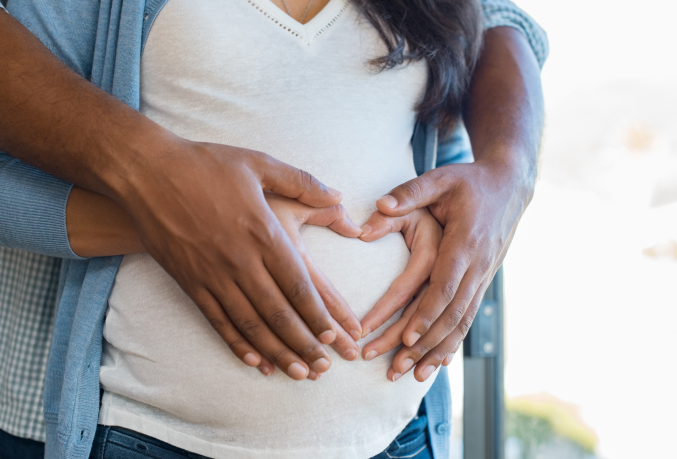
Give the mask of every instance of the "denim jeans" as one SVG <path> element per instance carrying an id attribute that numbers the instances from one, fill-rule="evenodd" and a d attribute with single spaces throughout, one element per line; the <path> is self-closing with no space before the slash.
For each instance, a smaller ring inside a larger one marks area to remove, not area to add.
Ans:
<path id="1" fill-rule="evenodd" d="M 45 445 L 44 443 L 28 439 L 21 438 L 10 434 L 4 431 L 0 430 L 0 459 L 43 459 L 45 452 Z"/>
<path id="2" fill-rule="evenodd" d="M 173 446 L 148 436 L 119 427 L 98 425 L 92 450 L 90 454 L 90 459 L 208 459 L 208 458 Z M 373 457 L 372 459 L 432 459 L 432 454 L 429 445 L 427 429 L 427 419 L 425 412 L 419 411 L 419 415 L 412 420 L 409 424 L 384 451 Z"/>

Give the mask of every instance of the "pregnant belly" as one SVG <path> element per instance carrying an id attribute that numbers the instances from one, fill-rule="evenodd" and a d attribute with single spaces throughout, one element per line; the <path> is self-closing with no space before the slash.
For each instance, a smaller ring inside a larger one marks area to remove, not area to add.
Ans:
<path id="1" fill-rule="evenodd" d="M 321 445 L 334 448 L 349 445 L 366 448 L 361 455 L 388 444 L 416 413 L 418 406 L 434 379 L 418 384 L 410 373 L 394 384 L 386 379 L 386 373 L 392 361 L 393 352 L 371 361 L 346 362 L 330 349 L 333 367 L 318 381 L 292 381 L 279 370 L 268 378 L 237 360 L 192 302 L 152 258 L 146 254 L 125 256 L 115 281 L 104 330 L 105 344 L 100 377 L 106 393 L 101 418 L 148 419 L 179 436 L 186 435 L 208 443 L 210 447 L 303 450 Z M 392 234 L 374 243 L 342 238 L 325 228 L 303 227 L 302 235 L 315 261 L 341 293 L 361 320 L 406 266 L 410 254 L 400 234 Z M 379 336 L 399 315 L 360 344 Z M 127 421 L 127 427 L 144 430 L 136 421 Z M 163 437 L 153 430 L 142 433 Z"/>

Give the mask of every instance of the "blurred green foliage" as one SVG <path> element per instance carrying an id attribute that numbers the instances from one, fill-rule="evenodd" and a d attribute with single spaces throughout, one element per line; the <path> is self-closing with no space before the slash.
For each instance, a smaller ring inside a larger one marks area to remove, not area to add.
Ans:
<path id="1" fill-rule="evenodd" d="M 509 399 L 506 404 L 507 412 L 506 435 L 517 438 L 522 444 L 524 459 L 531 458 L 540 446 L 552 442 L 556 437 L 560 437 L 580 447 L 583 452 L 592 453 L 596 450 L 597 437 L 585 424 L 562 403 L 558 403 L 555 399 L 549 400 L 533 400 L 523 398 Z"/>

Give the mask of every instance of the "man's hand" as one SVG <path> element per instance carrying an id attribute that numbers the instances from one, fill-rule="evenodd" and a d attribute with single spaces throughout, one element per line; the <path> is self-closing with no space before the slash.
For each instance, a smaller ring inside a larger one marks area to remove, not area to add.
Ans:
<path id="1" fill-rule="evenodd" d="M 309 206 L 326 207 L 336 206 L 342 197 L 339 192 L 327 188 L 310 175 L 259 152 L 213 144 L 202 144 L 176 139 L 177 151 L 163 154 L 145 168 L 136 166 L 114 194 L 132 217 L 142 242 L 148 251 L 193 299 L 205 316 L 238 357 L 248 365 L 271 369 L 263 360 L 263 356 L 292 378 L 299 380 L 308 377 L 310 370 L 319 375 L 329 369 L 330 358 L 323 345 L 333 343 L 339 335 L 340 329 L 315 288 L 303 258 L 274 213 L 265 201 L 264 190 L 296 200 Z M 358 337 L 362 329 L 345 302 L 328 302 L 335 317 L 340 317 L 348 333 Z"/>
<path id="2" fill-rule="evenodd" d="M 489 30 L 485 35 L 485 45 L 473 77 L 464 118 L 470 137 L 476 162 L 472 164 L 449 165 L 428 172 L 396 188 L 377 202 L 378 209 L 386 215 L 401 216 L 426 205 L 444 228 L 444 237 L 431 275 L 430 286 L 417 305 L 401 334 L 405 346 L 395 357 L 389 376 L 394 380 L 416 366 L 415 378 L 423 382 L 442 364 L 448 364 L 470 328 L 484 293 L 503 260 L 521 216 L 532 198 L 534 189 L 537 153 L 542 129 L 543 109 L 539 70 L 536 60 L 524 36 L 516 30 L 504 27 Z"/>
<path id="3" fill-rule="evenodd" d="M 322 208 L 339 204 L 342 195 L 326 188 L 307 173 L 281 163 L 264 154 L 226 146 L 192 142 L 176 137 L 137 111 L 89 83 L 60 62 L 33 35 L 9 15 L 0 15 L 0 148 L 31 165 L 88 190 L 108 196 L 120 204 L 131 217 L 144 247 L 185 290 L 240 359 L 253 366 L 259 366 L 264 355 L 294 379 L 305 379 L 311 369 L 322 374 L 331 364 L 324 345 L 335 341 L 338 329 L 312 282 L 303 260 L 265 201 L 264 189 Z M 362 334 L 358 324 L 348 333 Z"/>
<path id="4" fill-rule="evenodd" d="M 430 285 L 401 334 L 405 346 L 395 357 L 389 378 L 395 380 L 418 364 L 415 376 L 421 381 L 427 379 L 449 354 L 455 353 L 471 325 L 485 291 L 502 262 L 519 220 L 531 196 L 525 188 L 523 193 L 514 192 L 517 184 L 512 181 L 512 173 L 501 167 L 494 169 L 492 163 L 486 164 L 481 161 L 473 164 L 451 165 L 436 169 L 388 193 L 403 206 L 427 204 L 432 214 L 444 227 L 444 235 L 430 279 Z M 390 200 L 385 199 L 377 203 L 380 210 Z M 409 192 L 413 189 L 420 190 L 421 194 L 415 197 Z"/>

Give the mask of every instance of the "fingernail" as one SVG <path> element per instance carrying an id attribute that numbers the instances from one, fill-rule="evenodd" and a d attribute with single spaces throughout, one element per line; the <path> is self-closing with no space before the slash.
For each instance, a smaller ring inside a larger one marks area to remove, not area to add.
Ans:
<path id="1" fill-rule="evenodd" d="M 358 352 L 354 349 L 350 349 L 345 353 L 345 357 L 346 359 L 351 361 L 357 358 L 358 354 Z"/>
<path id="2" fill-rule="evenodd" d="M 362 337 L 361 333 L 357 330 L 353 330 L 349 332 L 350 336 L 352 337 L 354 341 L 357 341 L 361 339 Z"/>
<path id="3" fill-rule="evenodd" d="M 445 358 L 443 364 L 446 366 L 448 366 L 452 361 L 455 355 L 455 353 L 451 353 Z"/>
<path id="4" fill-rule="evenodd" d="M 392 382 L 395 382 L 403 375 L 399 373 L 395 373 L 392 378 Z"/>
<path id="5" fill-rule="evenodd" d="M 333 342 L 335 338 L 335 332 L 331 330 L 327 330 L 327 331 L 321 333 L 318 337 L 319 341 L 323 344 L 329 344 Z"/>
<path id="6" fill-rule="evenodd" d="M 321 358 L 317 360 L 312 364 L 313 371 L 314 370 L 319 373 L 325 372 L 329 369 L 331 364 L 328 360 L 324 358 Z"/>
<path id="7" fill-rule="evenodd" d="M 369 361 L 373 359 L 377 356 L 378 352 L 374 350 L 367 352 L 364 358 L 367 361 Z"/>
<path id="8" fill-rule="evenodd" d="M 410 358 L 408 358 L 403 361 L 401 366 L 402 370 L 402 373 L 404 373 L 410 370 L 414 365 L 414 360 Z"/>
<path id="9" fill-rule="evenodd" d="M 367 328 L 363 330 L 362 334 L 362 338 L 363 338 L 369 335 L 372 331 L 370 328 Z"/>
<path id="10" fill-rule="evenodd" d="M 308 375 L 308 379 L 315 381 L 319 380 L 321 378 L 321 374 L 319 373 L 317 373 L 311 370 Z"/>
<path id="11" fill-rule="evenodd" d="M 248 353 L 244 356 L 243 360 L 246 365 L 253 367 L 255 367 L 259 365 L 260 361 L 258 357 L 252 353 Z"/>
<path id="12" fill-rule="evenodd" d="M 371 225 L 366 224 L 361 227 L 362 233 L 360 237 L 364 237 L 368 235 L 372 232 L 373 228 L 372 229 Z"/>
<path id="13" fill-rule="evenodd" d="M 410 347 L 414 345 L 420 338 L 422 336 L 418 333 L 416 332 L 409 334 L 409 342 L 408 347 Z"/>
<path id="14" fill-rule="evenodd" d="M 257 367 L 261 373 L 265 376 L 270 376 L 272 373 L 271 369 L 269 367 L 265 366 L 261 367 Z"/>
<path id="15" fill-rule="evenodd" d="M 386 195 L 381 198 L 377 201 L 389 208 L 394 208 L 398 205 L 398 201 L 393 197 L 389 195 Z"/>
<path id="16" fill-rule="evenodd" d="M 339 191 L 330 187 L 327 187 L 327 191 L 333 196 L 338 197 L 342 197 L 342 193 Z"/>
<path id="17" fill-rule="evenodd" d="M 433 373 L 436 369 L 437 368 L 433 365 L 428 365 L 422 372 L 422 376 L 425 382 Z"/>
<path id="18" fill-rule="evenodd" d="M 297 380 L 305 379 L 308 373 L 305 367 L 299 363 L 295 362 L 288 367 L 287 373 L 290 377 Z"/>

